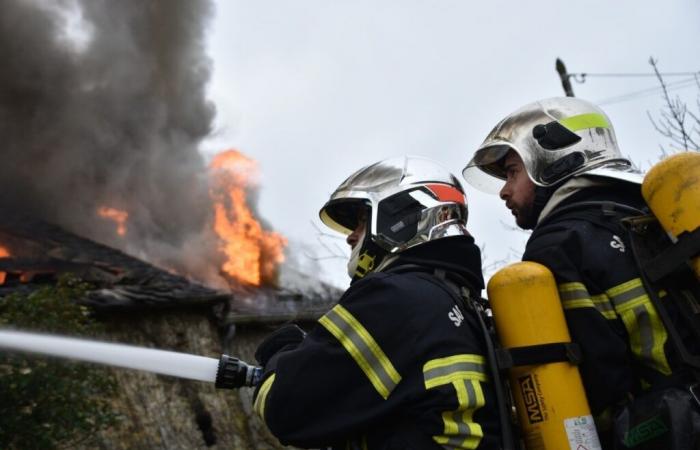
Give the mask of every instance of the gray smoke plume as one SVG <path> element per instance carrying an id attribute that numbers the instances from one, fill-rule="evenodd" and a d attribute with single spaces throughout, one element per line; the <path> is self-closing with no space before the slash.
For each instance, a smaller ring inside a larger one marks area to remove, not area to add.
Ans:
<path id="1" fill-rule="evenodd" d="M 204 277 L 205 270 L 195 271 L 202 263 L 211 267 L 214 242 L 206 223 L 213 217 L 208 193 L 205 164 L 197 149 L 199 142 L 210 132 L 215 111 L 204 95 L 211 64 L 205 53 L 205 32 L 213 7 L 209 1 L 175 0 L 0 0 L 0 203 L 59 224 L 75 232 L 177 270 Z M 122 239 L 115 234 L 115 223 L 96 214 L 100 206 L 122 209 L 128 212 L 128 234 Z"/>

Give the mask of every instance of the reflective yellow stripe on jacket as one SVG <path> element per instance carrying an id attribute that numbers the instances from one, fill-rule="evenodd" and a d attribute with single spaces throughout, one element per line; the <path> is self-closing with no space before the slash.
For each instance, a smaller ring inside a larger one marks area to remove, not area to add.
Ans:
<path id="1" fill-rule="evenodd" d="M 260 388 L 260 389 L 254 403 L 254 410 L 264 421 L 266 416 L 264 416 L 266 404 L 267 397 L 275 379 L 275 374 L 273 374 L 265 380 Z"/>
<path id="2" fill-rule="evenodd" d="M 641 279 L 637 278 L 620 284 L 609 289 L 602 294 L 591 296 L 584 285 L 579 282 L 562 283 L 558 287 L 564 310 L 583 308 L 594 308 L 607 319 L 613 320 L 619 317 L 623 322 L 628 333 L 632 352 L 645 364 L 666 375 L 670 374 L 671 370 L 664 352 L 664 345 L 667 339 L 667 333 L 643 286 Z"/>
<path id="3" fill-rule="evenodd" d="M 588 307 L 597 309 L 599 313 L 607 319 L 611 320 L 617 318 L 612 303 L 606 294 L 591 296 L 584 285 L 579 282 L 571 282 L 569 283 L 563 283 L 558 286 L 560 296 L 564 309 L 571 309 L 584 308 Z"/>
<path id="4" fill-rule="evenodd" d="M 615 310 L 622 320 L 628 332 L 633 353 L 637 356 L 647 365 L 666 375 L 672 374 L 664 350 L 664 345 L 667 339 L 667 333 L 640 279 L 636 278 L 607 290 L 606 293 L 614 305 Z"/>
<path id="5" fill-rule="evenodd" d="M 323 316 L 319 321 L 342 345 L 357 363 L 382 398 L 387 399 L 392 391 L 400 381 L 401 377 L 380 347 L 370 334 L 350 312 L 341 305 L 336 305 L 333 309 Z"/>
<path id="6" fill-rule="evenodd" d="M 484 358 L 479 355 L 463 354 L 444 358 L 434 359 L 425 364 L 423 370 L 426 390 L 449 384 L 453 385 L 457 396 L 458 406 L 456 410 L 443 412 L 442 416 L 444 425 L 443 434 L 432 437 L 437 443 L 451 449 L 476 449 L 483 437 L 483 431 L 480 425 L 472 420 L 474 412 L 485 404 L 483 392 L 479 383 L 487 380 L 484 368 Z"/>

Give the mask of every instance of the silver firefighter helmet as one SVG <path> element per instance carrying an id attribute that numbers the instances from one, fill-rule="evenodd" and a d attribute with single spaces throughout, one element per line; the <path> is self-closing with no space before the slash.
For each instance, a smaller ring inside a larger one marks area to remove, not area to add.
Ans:
<path id="1" fill-rule="evenodd" d="M 357 228 L 359 213 L 363 207 L 367 214 L 367 227 L 363 241 L 355 247 L 360 247 L 358 261 L 354 276 L 361 277 L 377 268 L 386 255 L 399 253 L 405 250 L 430 241 L 451 236 L 468 235 L 466 228 L 468 214 L 466 197 L 463 189 L 456 177 L 438 163 L 426 158 L 414 156 L 402 156 L 381 161 L 360 169 L 345 180 L 332 194 L 329 200 L 320 210 L 320 219 L 330 228 L 347 235 Z"/>
<path id="2" fill-rule="evenodd" d="M 505 178 L 503 160 L 509 151 L 515 151 L 522 159 L 529 176 L 536 185 L 544 187 L 552 186 L 573 176 L 584 174 L 636 182 L 641 179 L 637 171 L 633 169 L 630 161 L 622 156 L 618 146 L 613 127 L 608 117 L 601 109 L 587 101 L 571 97 L 558 97 L 538 101 L 522 107 L 505 118 L 492 130 L 478 149 L 463 171 L 464 178 L 471 185 L 480 190 L 491 193 L 497 193 L 503 185 Z"/>

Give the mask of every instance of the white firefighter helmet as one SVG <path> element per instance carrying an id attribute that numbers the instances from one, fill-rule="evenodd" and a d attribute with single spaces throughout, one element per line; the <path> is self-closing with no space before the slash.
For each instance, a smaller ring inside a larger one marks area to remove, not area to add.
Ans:
<path id="1" fill-rule="evenodd" d="M 557 97 L 538 101 L 522 107 L 505 118 L 490 132 L 463 171 L 464 179 L 477 189 L 491 193 L 498 193 L 506 177 L 502 161 L 509 151 L 515 151 L 522 159 L 528 175 L 535 184 L 542 187 L 552 186 L 573 176 L 584 174 L 641 183 L 641 177 L 629 160 L 622 156 L 618 147 L 613 127 L 607 115 L 598 107 L 586 101 L 571 97 Z"/>
<path id="2" fill-rule="evenodd" d="M 468 235 L 466 225 L 468 213 L 465 193 L 456 177 L 440 164 L 427 158 L 412 156 L 402 156 L 381 161 L 360 169 L 344 181 L 332 194 L 329 201 L 320 209 L 320 217 L 323 223 L 335 230 L 347 235 L 356 228 L 360 209 L 367 208 L 367 227 L 364 238 L 356 247 L 358 254 L 357 268 L 349 268 L 352 277 L 361 277 L 377 268 L 386 254 L 395 254 L 424 243 L 449 236 Z"/>

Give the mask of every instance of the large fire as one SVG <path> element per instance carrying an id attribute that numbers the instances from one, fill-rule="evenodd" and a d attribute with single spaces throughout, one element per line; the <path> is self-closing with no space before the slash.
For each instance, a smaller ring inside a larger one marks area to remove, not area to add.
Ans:
<path id="1" fill-rule="evenodd" d="M 11 256 L 10 252 L 5 248 L 6 247 L 0 246 L 0 258 L 6 258 Z M 4 284 L 4 283 L 6 279 L 6 272 L 2 271 L 0 271 L 0 285 Z"/>
<path id="2" fill-rule="evenodd" d="M 0 258 L 10 257 L 11 255 L 7 248 L 0 246 Z"/>
<path id="3" fill-rule="evenodd" d="M 117 224 L 117 234 L 120 236 L 125 236 L 127 230 L 126 226 L 126 222 L 128 218 L 128 212 L 109 207 L 103 206 L 99 208 L 97 212 L 99 216 L 113 221 Z"/>
<path id="4" fill-rule="evenodd" d="M 288 241 L 278 233 L 264 230 L 261 224 L 254 216 L 247 202 L 246 193 L 251 187 L 255 187 L 257 175 L 257 163 L 236 150 L 227 150 L 217 155 L 210 164 L 211 180 L 210 194 L 214 202 L 215 218 L 214 228 L 221 241 L 220 248 L 226 258 L 221 270 L 240 284 L 257 286 L 274 281 L 276 274 L 277 266 L 284 261 L 284 249 Z"/>

